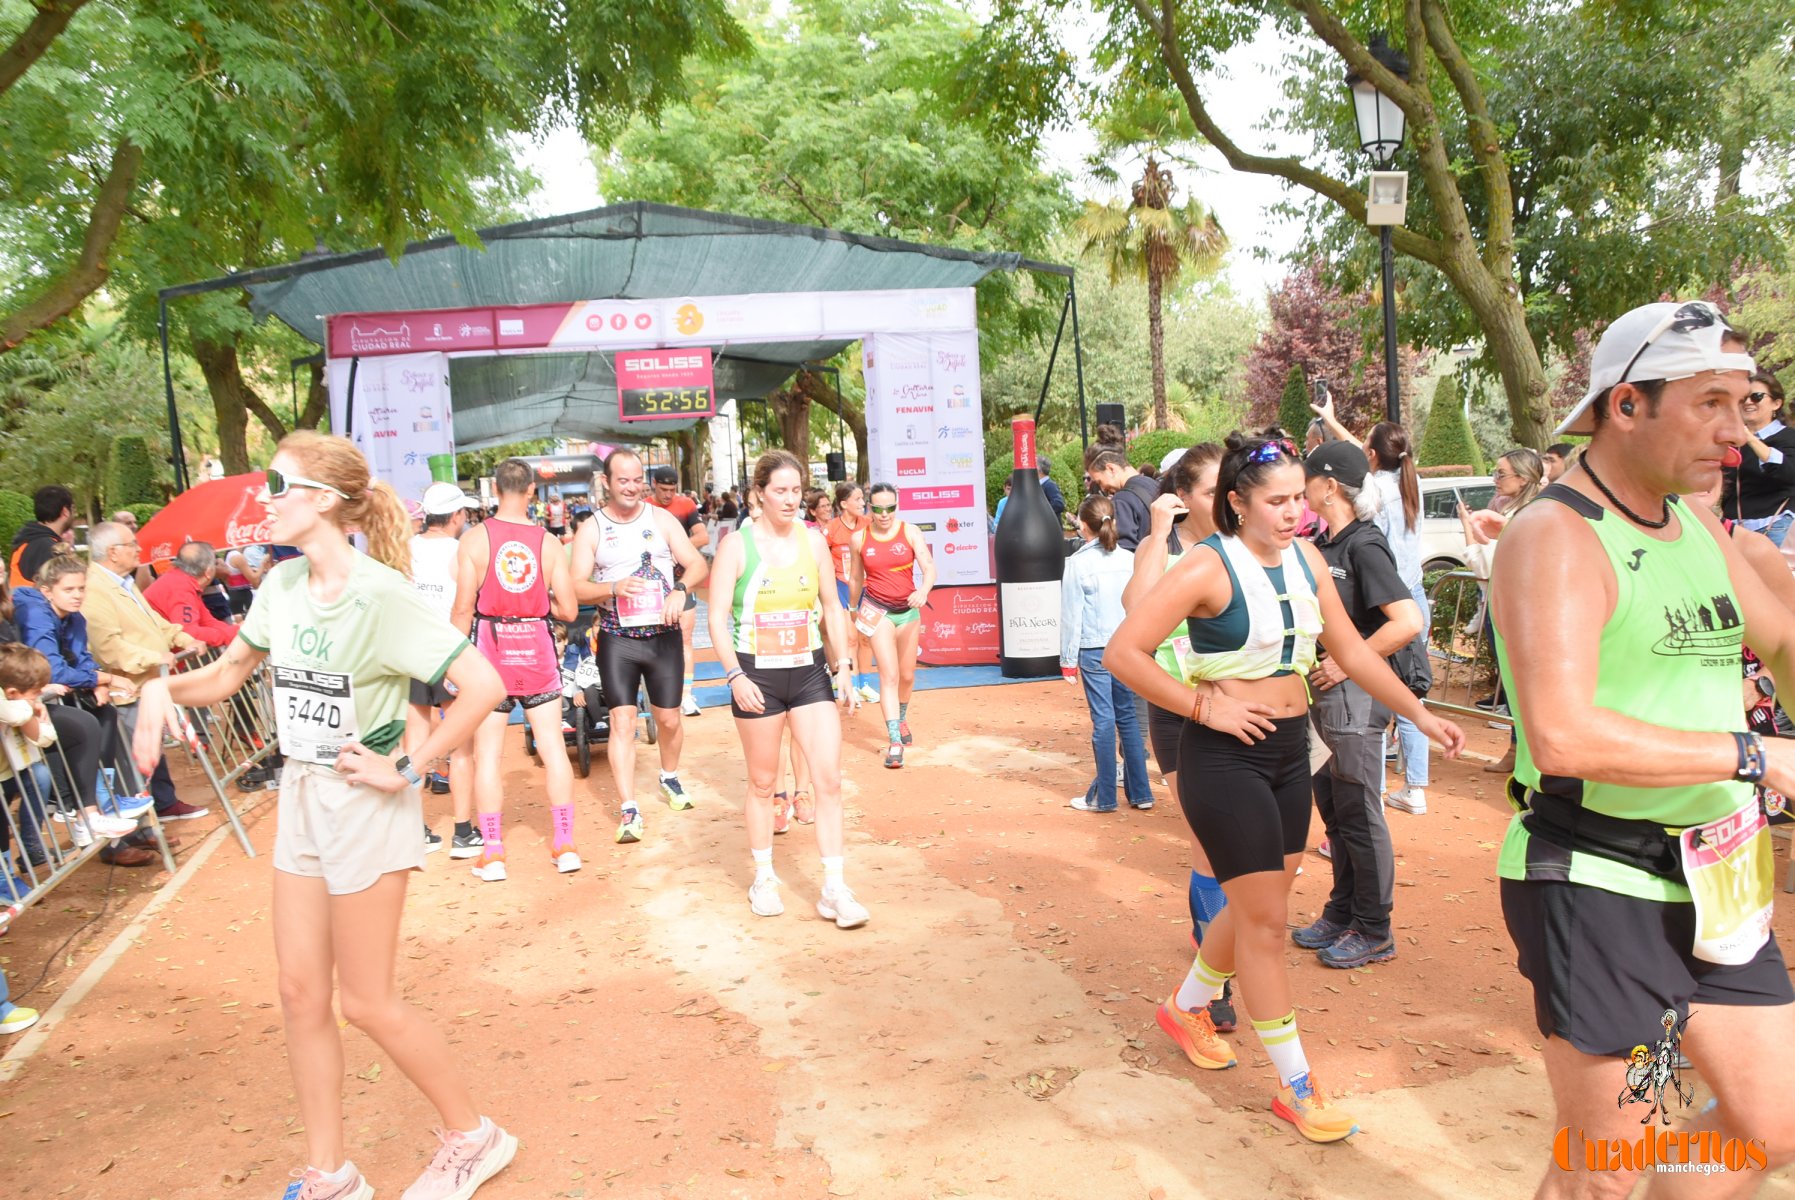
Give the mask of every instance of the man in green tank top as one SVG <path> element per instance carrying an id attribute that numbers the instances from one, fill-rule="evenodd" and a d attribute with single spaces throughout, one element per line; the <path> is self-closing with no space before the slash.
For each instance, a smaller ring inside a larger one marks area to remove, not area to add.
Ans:
<path id="1" fill-rule="evenodd" d="M 1721 1103 L 1685 1128 L 1710 1130 L 1714 1156 L 1735 1139 L 1775 1167 L 1795 1159 L 1795 1108 L 1785 1086 L 1795 1074 L 1795 992 L 1769 927 L 1771 851 L 1751 784 L 1795 785 L 1795 743 L 1757 741 L 1745 731 L 1738 656 L 1748 642 L 1778 679 L 1795 679 L 1795 621 L 1739 556 L 1712 517 L 1675 499 L 1712 486 L 1746 434 L 1738 411 L 1754 363 L 1712 305 L 1657 303 L 1627 312 L 1607 329 L 1592 357 L 1590 390 L 1558 432 L 1591 437 L 1581 460 L 1503 531 L 1490 590 L 1499 663 L 1517 719 L 1518 747 L 1510 795 L 1517 809 L 1497 863 L 1504 914 L 1534 999 L 1557 1109 L 1554 1150 L 1539 1196 L 1625 1195 L 1644 1164 L 1632 1152 L 1643 1130 L 1625 1098 L 1629 1049 L 1659 1043 L 1674 1012 L 1683 1048 Z M 1720 1170 L 1713 1174 L 1659 1174 L 1652 1196 L 1691 1186 L 1707 1197 L 1754 1191 L 1758 1172 Z"/>

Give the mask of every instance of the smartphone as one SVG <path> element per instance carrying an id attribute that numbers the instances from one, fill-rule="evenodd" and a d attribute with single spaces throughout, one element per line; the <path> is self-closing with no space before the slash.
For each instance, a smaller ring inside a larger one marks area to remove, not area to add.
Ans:
<path id="1" fill-rule="evenodd" d="M 1312 384 L 1312 403 L 1318 406 L 1325 405 L 1328 396 L 1327 381 L 1323 378 L 1316 378 Z"/>

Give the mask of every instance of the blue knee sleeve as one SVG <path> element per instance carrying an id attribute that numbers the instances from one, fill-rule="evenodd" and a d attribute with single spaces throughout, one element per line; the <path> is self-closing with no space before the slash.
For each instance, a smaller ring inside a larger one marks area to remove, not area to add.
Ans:
<path id="1" fill-rule="evenodd" d="M 1200 943 L 1208 925 L 1224 908 L 1227 902 L 1225 894 L 1219 883 L 1214 877 L 1201 874 L 1194 870 L 1190 872 L 1188 889 L 1189 905 L 1193 925 Z"/>

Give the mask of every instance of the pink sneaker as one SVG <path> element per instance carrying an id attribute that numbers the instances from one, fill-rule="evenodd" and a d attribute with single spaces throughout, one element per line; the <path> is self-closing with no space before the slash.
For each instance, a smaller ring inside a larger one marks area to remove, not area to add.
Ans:
<path id="1" fill-rule="evenodd" d="M 438 1129 L 439 1147 L 423 1174 L 404 1192 L 402 1200 L 470 1200 L 480 1186 L 509 1164 L 517 1150 L 517 1140 L 489 1119 L 483 1119 L 481 1129 L 471 1134 Z"/>
<path id="2" fill-rule="evenodd" d="M 331 1183 L 327 1176 L 314 1168 L 309 1167 L 293 1172 L 295 1182 L 289 1184 L 281 1200 L 372 1200 L 375 1192 L 359 1172 L 351 1166 L 350 1178 L 347 1182 Z"/>

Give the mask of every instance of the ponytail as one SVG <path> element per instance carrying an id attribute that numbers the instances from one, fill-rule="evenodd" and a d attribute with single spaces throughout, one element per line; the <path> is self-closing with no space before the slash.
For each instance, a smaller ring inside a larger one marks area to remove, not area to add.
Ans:
<path id="1" fill-rule="evenodd" d="M 374 480 L 367 459 L 348 439 L 305 430 L 288 434 L 279 444 L 276 452 L 286 452 L 298 460 L 312 478 L 330 487 L 345 499 L 332 510 L 335 523 L 343 530 L 360 530 L 368 539 L 370 557 L 409 577 L 411 572 L 410 538 L 411 520 L 396 492 L 386 483 Z"/>
<path id="2" fill-rule="evenodd" d="M 1076 517 L 1094 531 L 1094 539 L 1106 554 L 1115 550 L 1118 543 L 1118 536 L 1115 525 L 1114 504 L 1110 498 L 1094 494 L 1086 498 L 1077 510 Z"/>
<path id="3" fill-rule="evenodd" d="M 1416 530 L 1420 509 L 1420 492 L 1417 472 L 1408 432 L 1402 425 L 1386 421 L 1374 426 L 1367 438 L 1366 448 L 1376 456 L 1379 471 L 1397 471 L 1406 530 L 1412 532 Z"/>
<path id="4" fill-rule="evenodd" d="M 383 481 L 376 481 L 360 501 L 351 501 L 345 508 L 345 516 L 367 536 L 369 556 L 409 578 L 412 569 L 410 540 L 411 522 L 403 504 L 392 487 Z"/>

